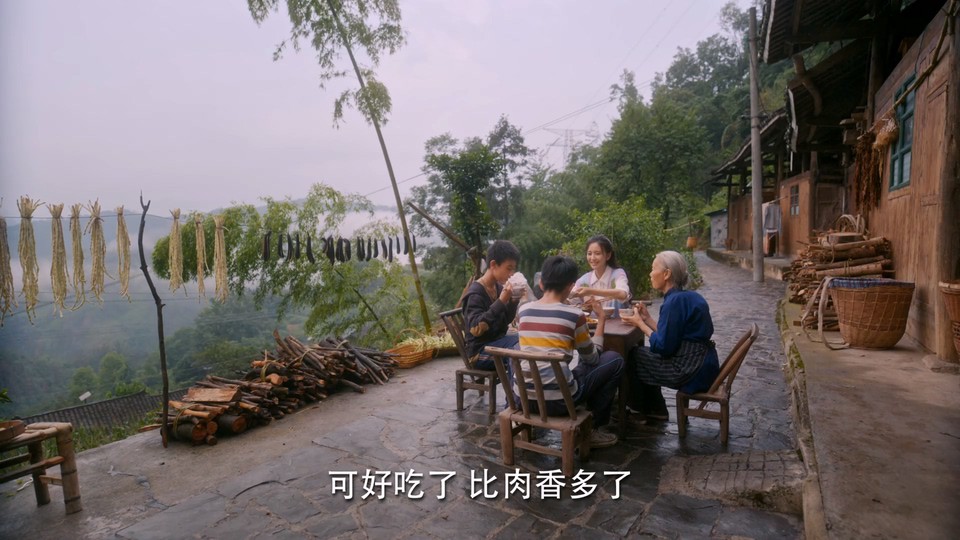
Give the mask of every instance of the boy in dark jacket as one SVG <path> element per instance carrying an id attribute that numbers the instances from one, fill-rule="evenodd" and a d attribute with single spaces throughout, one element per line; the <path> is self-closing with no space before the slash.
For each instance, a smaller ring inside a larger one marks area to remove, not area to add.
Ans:
<path id="1" fill-rule="evenodd" d="M 509 279 L 516 271 L 520 256 L 518 249 L 509 241 L 497 240 L 488 249 L 486 258 L 488 266 L 484 274 L 476 281 L 469 286 L 462 300 L 462 306 L 466 330 L 465 337 L 467 353 L 471 363 L 478 369 L 494 370 L 495 366 L 492 359 L 483 354 L 484 347 L 488 345 L 505 348 L 518 348 L 518 337 L 516 333 L 506 334 L 510 323 L 515 319 L 519 302 L 519 296 L 515 297 Z"/>

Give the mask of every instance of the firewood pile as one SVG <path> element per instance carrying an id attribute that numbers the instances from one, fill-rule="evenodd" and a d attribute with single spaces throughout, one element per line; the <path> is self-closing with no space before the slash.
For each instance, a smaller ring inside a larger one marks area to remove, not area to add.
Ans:
<path id="1" fill-rule="evenodd" d="M 172 438 L 198 444 L 216 445 L 218 434 L 239 434 L 252 427 L 268 424 L 307 405 L 326 399 L 330 394 L 344 388 L 363 393 L 365 384 L 383 384 L 393 376 L 396 365 L 391 354 L 371 349 L 356 347 L 347 342 L 330 339 L 307 345 L 292 336 L 281 338 L 279 332 L 273 331 L 277 347 L 274 353 L 264 351 L 264 358 L 251 361 L 251 368 L 239 380 L 209 375 L 188 390 L 182 401 L 170 400 L 167 426 Z M 160 428 L 159 423 L 147 428 Z"/>
<path id="2" fill-rule="evenodd" d="M 893 268 L 891 243 L 883 236 L 859 241 L 832 244 L 828 242 L 828 234 L 823 234 L 818 237 L 819 243 L 809 245 L 801 251 L 784 274 L 784 279 L 788 282 L 789 302 L 807 306 L 801 316 L 800 325 L 805 328 L 817 328 L 817 306 L 820 300 L 820 285 L 825 277 L 892 277 Z M 837 314 L 831 298 L 824 312 L 824 330 L 838 330 Z"/>

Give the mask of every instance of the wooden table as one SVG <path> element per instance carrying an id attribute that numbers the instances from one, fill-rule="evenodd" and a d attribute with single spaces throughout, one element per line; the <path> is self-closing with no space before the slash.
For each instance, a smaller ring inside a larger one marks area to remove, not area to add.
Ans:
<path id="1" fill-rule="evenodd" d="M 29 453 L 0 460 L 0 469 L 30 461 L 29 465 L 0 475 L 0 483 L 31 474 L 38 506 L 48 504 L 50 500 L 48 483 L 62 486 L 66 514 L 71 514 L 82 510 L 79 484 L 72 438 L 73 426 L 69 423 L 34 423 L 26 426 L 25 431 L 16 437 L 0 445 L 0 452 L 26 447 Z M 57 455 L 44 459 L 43 441 L 55 437 L 57 446 Z M 60 465 L 61 477 L 45 476 L 46 469 Z"/>
<path id="2" fill-rule="evenodd" d="M 623 322 L 619 319 L 609 319 L 605 321 L 604 334 L 604 350 L 618 352 L 623 358 L 625 363 L 624 372 L 620 382 L 618 403 L 619 425 L 620 435 L 624 434 L 626 423 L 626 405 L 627 397 L 630 393 L 631 379 L 626 367 L 627 353 L 633 346 L 643 346 L 645 336 L 641 329 Z"/>

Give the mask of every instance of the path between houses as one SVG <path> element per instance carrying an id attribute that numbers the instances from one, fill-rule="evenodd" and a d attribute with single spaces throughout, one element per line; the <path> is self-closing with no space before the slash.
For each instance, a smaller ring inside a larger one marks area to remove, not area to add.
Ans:
<path id="1" fill-rule="evenodd" d="M 440 359 L 401 373 L 385 387 L 368 387 L 366 394 L 345 393 L 237 438 L 223 438 L 216 447 L 160 446 L 158 433 L 146 433 L 78 455 L 84 511 L 65 517 L 57 488 L 52 488 L 53 504 L 37 508 L 29 488 L 16 494 L 13 482 L 0 486 L 0 537 L 245 538 L 319 538 L 572 537 L 618 538 L 642 534 L 666 537 L 798 538 L 801 534 L 799 487 L 803 469 L 797 458 L 788 393 L 782 370 L 784 359 L 774 316 L 783 291 L 782 283 L 753 284 L 749 273 L 698 257 L 706 282 L 702 292 L 710 302 L 721 355 L 754 320 L 761 325 L 761 334 L 738 377 L 732 402 L 731 441 L 726 452 L 718 443 L 717 423 L 692 418 L 685 441 L 678 440 L 673 410 L 670 422 L 649 426 L 630 421 L 627 438 L 615 447 L 594 451 L 591 461 L 577 465 L 595 474 L 582 488 L 593 492 L 579 499 L 567 485 L 558 500 L 545 497 L 537 483 L 550 484 L 539 472 L 559 468 L 557 460 L 525 452 L 518 453 L 519 480 L 529 473 L 530 498 L 517 491 L 506 495 L 506 475 L 517 472 L 500 465 L 498 429 L 475 394 L 467 395 L 468 411 L 454 411 L 453 373 L 460 360 Z M 494 478 L 487 488 L 497 496 L 472 496 L 471 476 Z M 331 492 L 353 474 L 353 499 Z"/>

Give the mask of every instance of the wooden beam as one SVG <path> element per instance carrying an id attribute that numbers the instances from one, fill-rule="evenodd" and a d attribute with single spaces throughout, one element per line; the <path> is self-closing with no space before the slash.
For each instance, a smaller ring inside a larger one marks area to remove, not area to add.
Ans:
<path id="1" fill-rule="evenodd" d="M 824 42 L 831 42 L 852 39 L 865 38 L 869 38 L 874 36 L 876 32 L 876 26 L 873 20 L 863 20 L 849 23 L 843 26 L 833 26 L 826 28 L 816 28 L 806 29 L 797 32 L 790 36 L 787 41 L 792 44 L 812 44 Z"/>
<path id="2" fill-rule="evenodd" d="M 797 152 L 814 152 L 835 153 L 852 151 L 852 146 L 832 144 L 806 143 L 802 143 L 797 145 Z"/>

